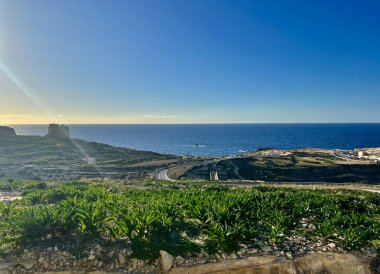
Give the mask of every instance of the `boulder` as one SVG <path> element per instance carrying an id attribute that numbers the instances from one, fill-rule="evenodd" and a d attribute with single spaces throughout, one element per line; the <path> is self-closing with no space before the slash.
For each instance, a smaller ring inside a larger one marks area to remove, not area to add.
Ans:
<path id="1" fill-rule="evenodd" d="M 171 269 L 173 265 L 174 261 L 174 257 L 170 254 L 167 252 L 163 250 L 160 250 L 161 259 L 162 269 L 165 271 L 167 271 Z"/>
<path id="2" fill-rule="evenodd" d="M 177 256 L 175 259 L 175 261 L 177 265 L 181 265 L 185 263 L 185 259 L 181 256 Z"/>
<path id="3" fill-rule="evenodd" d="M 21 264 L 26 270 L 30 270 L 33 269 L 36 263 L 36 261 L 34 260 L 24 260 L 20 262 L 20 266 Z"/>
<path id="4" fill-rule="evenodd" d="M 271 251 L 271 247 L 269 246 L 264 246 L 260 249 L 264 252 L 270 252 Z"/>
<path id="5" fill-rule="evenodd" d="M 118 252 L 117 258 L 118 256 L 118 261 L 120 265 L 121 266 L 125 264 L 126 264 L 127 261 L 125 256 L 123 255 L 125 254 L 119 253 Z"/>

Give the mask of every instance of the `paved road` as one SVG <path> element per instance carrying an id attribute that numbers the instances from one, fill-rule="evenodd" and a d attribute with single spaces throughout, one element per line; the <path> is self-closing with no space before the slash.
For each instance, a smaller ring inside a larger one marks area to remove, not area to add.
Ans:
<path id="1" fill-rule="evenodd" d="M 193 162 L 188 163 L 174 166 L 168 167 L 164 169 L 160 169 L 154 172 L 156 173 L 153 174 L 153 178 L 159 180 L 163 180 L 176 181 L 172 179 L 170 179 L 167 175 L 167 173 L 170 169 L 175 168 L 184 167 L 187 165 L 199 164 L 199 166 L 203 166 L 207 165 L 211 163 L 214 163 L 214 169 L 220 161 L 237 158 L 242 158 L 239 156 L 224 156 L 217 159 L 205 161 Z M 240 177 L 240 176 L 241 175 L 237 176 Z"/>
<path id="2" fill-rule="evenodd" d="M 176 181 L 168 177 L 167 172 L 171 169 L 177 169 L 182 167 L 184 169 L 188 166 L 190 165 L 192 168 L 195 164 L 196 165 L 202 166 L 210 164 L 213 161 L 201 161 L 197 162 L 191 162 L 184 164 L 177 165 L 168 167 L 164 169 L 160 169 L 154 172 L 153 177 L 154 179 L 163 180 Z"/>
<path id="3" fill-rule="evenodd" d="M 154 179 L 163 180 L 174 181 L 168 177 L 167 174 L 167 173 L 169 169 L 162 169 L 164 170 L 157 171 L 154 175 Z"/>
<path id="4" fill-rule="evenodd" d="M 266 182 L 262 182 L 269 185 L 273 184 L 277 186 L 292 187 L 296 188 L 309 186 L 315 189 L 333 188 L 337 188 L 357 190 L 375 193 L 380 193 L 380 188 L 369 188 L 364 186 L 358 187 L 347 185 L 343 186 L 343 185 L 325 182 L 304 182 L 292 183 Z M 240 179 L 235 181 L 220 181 L 217 183 L 221 185 L 232 186 L 249 187 L 253 187 L 257 186 L 261 184 L 261 182 L 245 180 L 243 183 Z M 177 168 L 185 165 L 178 165 L 156 171 L 153 176 L 154 179 L 172 181 L 176 181 L 169 178 L 167 172 L 172 168 Z M 221 161 L 223 160 L 236 158 L 238 157 L 234 157 L 228 156 L 217 160 L 214 162 L 215 166 Z M 203 161 L 202 164 L 206 164 Z M 210 162 L 206 163 L 209 164 Z"/>
<path id="5" fill-rule="evenodd" d="M 363 191 L 375 193 L 380 193 L 380 188 L 353 187 L 348 185 L 344 186 L 338 184 L 322 182 L 310 182 L 288 183 L 276 183 L 272 183 L 273 185 L 272 186 L 282 187 L 299 188 L 309 188 L 313 187 L 315 189 L 347 189 Z M 249 181 L 242 182 L 238 180 L 236 181 L 219 181 L 218 184 L 221 185 L 231 186 L 248 187 L 255 187 L 261 185 L 261 183 Z M 158 171 L 154 174 L 154 178 L 159 180 L 176 181 L 171 179 L 167 176 L 168 168 Z M 271 183 L 263 183 L 269 185 L 271 185 Z"/>

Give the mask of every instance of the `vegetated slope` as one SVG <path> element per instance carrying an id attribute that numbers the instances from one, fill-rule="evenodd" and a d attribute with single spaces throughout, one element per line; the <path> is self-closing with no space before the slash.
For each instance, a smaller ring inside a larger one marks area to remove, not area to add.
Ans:
<path id="1" fill-rule="evenodd" d="M 86 245 L 95 241 L 105 247 L 120 247 L 130 249 L 132 257 L 151 259 L 157 258 L 161 249 L 165 250 L 174 255 L 191 256 L 198 253 L 202 249 L 211 254 L 222 252 L 230 253 L 240 249 L 255 248 L 274 253 L 282 251 L 298 254 L 310 252 L 332 250 L 336 247 L 347 250 L 373 250 L 379 247 L 380 233 L 380 195 L 353 191 L 315 190 L 300 190 L 284 188 L 259 187 L 250 189 L 199 185 L 179 189 L 175 184 L 168 185 L 152 190 L 140 190 L 132 188 L 113 188 L 112 193 L 107 190 L 110 186 L 87 183 L 75 183 L 61 184 L 57 187 L 44 189 L 44 184 L 31 182 L 22 184 L 25 197 L 21 200 L 6 204 L 0 203 L 0 246 L 3 251 L 43 248 L 57 244 L 60 249 L 78 253 L 78 248 L 85 249 Z M 30 183 L 31 187 L 25 187 Z"/>
<path id="2" fill-rule="evenodd" d="M 329 157 L 304 155 L 298 155 L 294 152 L 293 155 L 278 157 L 264 157 L 260 156 L 230 160 L 239 168 L 239 173 L 243 178 L 253 180 L 261 180 L 271 182 L 325 182 L 348 183 L 380 183 L 380 166 L 373 164 L 365 164 L 337 161 Z"/>
<path id="3" fill-rule="evenodd" d="M 104 144 L 76 139 L 59 138 L 32 136 L 17 136 L 15 137 L 0 137 L 0 177 L 51 179 L 61 180 L 78 179 L 82 177 L 109 177 L 114 178 L 136 176 L 144 172 L 149 171 L 153 168 L 148 166 L 132 167 L 127 166 L 146 161 L 150 161 L 171 160 L 176 161 L 179 157 L 168 155 L 164 155 L 156 153 L 116 147 Z"/>

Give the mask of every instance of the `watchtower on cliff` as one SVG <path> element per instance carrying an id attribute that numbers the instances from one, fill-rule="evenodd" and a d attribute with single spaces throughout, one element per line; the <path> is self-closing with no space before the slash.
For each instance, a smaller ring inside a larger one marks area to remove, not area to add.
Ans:
<path id="1" fill-rule="evenodd" d="M 70 131 L 68 126 L 56 124 L 50 124 L 48 130 L 48 132 L 47 136 L 52 137 L 69 138 L 70 138 Z"/>

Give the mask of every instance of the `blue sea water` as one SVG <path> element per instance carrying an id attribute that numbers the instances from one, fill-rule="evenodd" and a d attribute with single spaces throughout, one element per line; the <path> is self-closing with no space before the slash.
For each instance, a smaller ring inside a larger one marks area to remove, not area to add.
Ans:
<path id="1" fill-rule="evenodd" d="M 116 146 L 178 155 L 215 156 L 237 154 L 247 151 L 253 151 L 261 147 L 270 147 L 282 149 L 289 149 L 309 147 L 335 149 L 349 149 L 367 147 L 380 147 L 380 124 L 198 124 L 196 125 L 71 125 L 70 128 L 72 137 L 105 143 Z M 16 133 L 24 135 L 46 135 L 48 125 L 15 125 Z"/>

